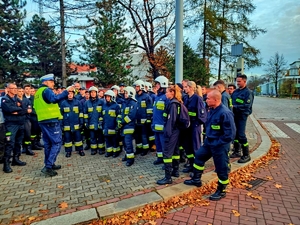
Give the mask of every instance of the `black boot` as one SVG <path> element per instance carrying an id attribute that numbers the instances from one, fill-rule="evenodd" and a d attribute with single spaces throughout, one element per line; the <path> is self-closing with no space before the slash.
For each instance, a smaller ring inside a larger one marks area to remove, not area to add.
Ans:
<path id="1" fill-rule="evenodd" d="M 31 146 L 31 149 L 36 150 L 42 150 L 43 148 L 44 147 L 40 147 L 38 144 L 39 142 L 35 139 L 34 139 Z"/>
<path id="2" fill-rule="evenodd" d="M 32 155 L 32 156 L 36 154 L 32 151 L 31 146 L 32 145 L 25 145 L 26 155 Z"/>
<path id="3" fill-rule="evenodd" d="M 157 181 L 157 184 L 160 185 L 172 184 L 172 180 L 171 175 L 172 171 L 172 167 L 171 163 L 167 163 L 166 165 L 165 163 L 165 177 L 162 179 Z"/>
<path id="4" fill-rule="evenodd" d="M 193 176 L 190 180 L 186 180 L 185 179 L 184 184 L 189 185 L 193 185 L 199 187 L 203 186 L 202 185 L 201 178 L 203 171 L 198 170 L 194 168 L 193 171 Z"/>
<path id="5" fill-rule="evenodd" d="M 217 201 L 226 196 L 226 194 L 225 190 L 227 185 L 226 184 L 222 184 L 219 182 L 218 181 L 218 186 L 216 192 L 208 198 L 213 201 Z"/>
<path id="6" fill-rule="evenodd" d="M 11 165 L 14 166 L 25 166 L 26 164 L 27 163 L 20 160 L 18 154 L 17 156 L 13 156 L 13 159 Z"/>
<path id="7" fill-rule="evenodd" d="M 183 169 L 183 171 L 181 172 L 186 173 L 194 172 L 193 171 L 194 158 L 190 158 L 189 161 L 189 165 L 185 167 L 187 168 Z"/>
<path id="8" fill-rule="evenodd" d="M 89 150 L 90 148 L 90 140 L 88 138 L 86 141 L 86 147 L 85 145 L 84 150 Z"/>
<path id="9" fill-rule="evenodd" d="M 52 177 L 52 176 L 56 176 L 58 173 L 52 169 L 44 167 L 41 171 L 43 173 Z"/>
<path id="10" fill-rule="evenodd" d="M 134 163 L 134 158 L 127 158 L 126 165 L 127 166 L 129 167 L 133 165 Z"/>
<path id="11" fill-rule="evenodd" d="M 13 171 L 10 166 L 10 162 L 9 159 L 4 159 L 3 171 L 6 173 L 10 173 L 13 172 Z"/>
<path id="12" fill-rule="evenodd" d="M 171 176 L 175 177 L 179 177 L 180 176 L 179 173 L 179 160 L 177 159 L 173 159 L 172 164 L 173 169 L 171 175 Z"/>
<path id="13" fill-rule="evenodd" d="M 85 156 L 85 154 L 83 150 L 82 150 L 77 153 L 81 156 Z"/>
<path id="14" fill-rule="evenodd" d="M 71 152 L 66 152 L 66 153 L 65 157 L 70 158 L 72 154 Z"/>
<path id="15" fill-rule="evenodd" d="M 101 148 L 99 148 L 99 154 L 101 155 L 105 154 L 105 149 Z"/>
<path id="16" fill-rule="evenodd" d="M 4 158 L 0 158 L 0 164 L 3 164 L 4 162 Z"/>
<path id="17" fill-rule="evenodd" d="M 234 141 L 234 147 L 233 152 L 230 156 L 230 158 L 237 158 L 241 157 L 241 144 L 238 142 Z"/>
<path id="18" fill-rule="evenodd" d="M 144 156 L 148 154 L 149 149 L 143 149 L 141 153 L 141 156 Z"/>
<path id="19" fill-rule="evenodd" d="M 122 151 L 116 151 L 115 153 L 114 151 L 112 157 L 115 158 L 119 156 L 121 152 Z"/>
<path id="20" fill-rule="evenodd" d="M 122 159 L 123 162 L 127 161 L 127 159 L 126 152 L 124 156 Z"/>
<path id="21" fill-rule="evenodd" d="M 111 152 L 106 152 L 105 155 L 105 157 L 110 157 L 114 154 Z"/>
<path id="22" fill-rule="evenodd" d="M 53 164 L 52 167 L 53 170 L 57 170 L 61 169 L 61 165 L 59 165 Z"/>
<path id="23" fill-rule="evenodd" d="M 186 155 L 184 149 L 180 149 L 180 163 L 186 163 L 186 158 L 187 160 Z"/>
<path id="24" fill-rule="evenodd" d="M 163 158 L 161 157 L 157 157 L 157 159 L 152 163 L 155 165 L 163 164 Z"/>
<path id="25" fill-rule="evenodd" d="M 238 163 L 245 163 L 250 161 L 251 159 L 250 155 L 249 154 L 249 148 L 248 144 L 247 146 L 242 145 L 243 156 L 238 160 Z"/>
<path id="26" fill-rule="evenodd" d="M 91 155 L 96 155 L 97 153 L 97 149 L 91 149 Z"/>
<path id="27" fill-rule="evenodd" d="M 42 145 L 40 141 L 41 139 L 41 137 L 39 136 L 37 136 L 36 139 L 36 145 L 41 148 L 45 148 L 44 147 L 43 143 Z"/>
<path id="28" fill-rule="evenodd" d="M 142 150 L 142 148 L 136 147 L 135 155 L 141 154 Z"/>

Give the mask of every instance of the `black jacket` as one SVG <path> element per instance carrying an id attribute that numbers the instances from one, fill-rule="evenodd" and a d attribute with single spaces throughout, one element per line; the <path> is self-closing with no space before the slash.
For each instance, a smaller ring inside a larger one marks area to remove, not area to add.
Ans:
<path id="1" fill-rule="evenodd" d="M 21 104 L 23 103 L 15 96 L 11 98 L 9 95 L 4 95 L 6 96 L 2 98 L 2 105 L 1 103 L 3 113 L 5 120 L 5 124 L 24 124 L 25 120 L 25 116 L 27 112 L 27 107 Z M 18 107 L 17 103 L 20 103 L 21 105 L 19 106 Z M 16 112 L 18 113 L 16 114 L 12 114 Z"/>

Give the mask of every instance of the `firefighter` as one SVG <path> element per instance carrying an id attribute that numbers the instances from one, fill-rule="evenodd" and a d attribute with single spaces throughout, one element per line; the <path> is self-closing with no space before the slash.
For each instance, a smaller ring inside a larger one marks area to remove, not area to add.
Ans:
<path id="1" fill-rule="evenodd" d="M 238 163 L 245 163 L 251 160 L 249 152 L 249 146 L 245 132 L 246 128 L 247 120 L 248 116 L 252 113 L 252 106 L 254 98 L 253 92 L 246 86 L 247 79 L 247 75 L 240 75 L 236 78 L 238 89 L 235 90 L 231 96 L 232 100 L 234 117 L 235 124 L 237 129 L 236 134 L 234 141 L 234 148 L 233 152 L 230 156 L 231 158 L 235 158 L 242 157 L 238 161 Z M 241 157 L 241 152 L 240 148 L 242 148 L 243 155 Z"/>
<path id="2" fill-rule="evenodd" d="M 89 100 L 85 102 L 84 111 L 84 121 L 85 125 L 89 130 L 90 135 L 91 151 L 91 155 L 93 155 L 97 154 L 97 149 L 99 150 L 99 154 L 101 155 L 105 153 L 104 137 L 103 135 L 102 126 L 101 124 L 103 119 L 102 114 L 102 110 L 104 102 L 102 99 L 99 99 L 97 94 L 98 90 L 96 87 L 93 86 L 89 88 L 90 98 Z"/>
<path id="3" fill-rule="evenodd" d="M 208 113 L 206 124 L 206 133 L 207 137 L 204 141 L 204 145 L 202 145 L 195 155 L 195 162 L 193 165 L 193 177 L 189 180 L 185 180 L 183 184 L 189 185 L 193 185 L 199 187 L 202 185 L 201 179 L 204 169 L 205 162 L 208 161 L 212 156 L 215 164 L 218 180 L 218 186 L 216 192 L 208 198 L 211 200 L 217 201 L 226 196 L 225 189 L 229 182 L 228 175 L 228 164 L 229 160 L 228 153 L 231 143 L 234 138 L 236 130 L 234 122 L 233 114 L 226 106 L 221 103 L 221 94 L 218 90 L 214 90 L 209 92 L 207 96 L 207 103 L 210 109 Z"/>
<path id="4" fill-rule="evenodd" d="M 90 148 L 90 140 L 89 129 L 84 126 L 83 125 L 82 131 L 81 131 L 83 135 L 83 139 L 85 139 L 86 145 L 84 148 L 84 150 L 89 150 Z M 83 110 L 84 108 L 85 103 L 88 99 L 89 101 L 90 95 L 88 90 L 85 90 L 85 96 L 82 100 L 81 98 L 80 102 L 81 103 Z"/>
<path id="5" fill-rule="evenodd" d="M 115 93 L 111 90 L 109 90 L 105 92 L 104 96 L 106 101 L 103 107 L 103 131 L 105 138 L 106 148 L 106 152 L 105 157 L 110 157 L 111 155 L 114 159 L 116 157 L 120 154 L 120 149 L 118 149 L 117 138 L 117 118 L 120 113 L 120 109 L 119 105 L 115 102 Z"/>
<path id="6" fill-rule="evenodd" d="M 165 112 L 166 114 L 166 121 L 165 125 L 164 134 L 165 143 L 163 151 L 163 159 L 165 167 L 165 177 L 162 179 L 157 181 L 157 184 L 161 185 L 170 184 L 173 182 L 171 176 L 179 177 L 179 162 L 180 156 L 178 142 L 179 144 L 179 138 L 180 130 L 178 126 L 178 112 L 180 112 L 180 107 L 179 105 L 183 103 L 182 100 L 181 91 L 179 87 L 176 85 L 167 88 L 166 93 L 166 97 L 169 99 L 169 103 Z"/>
<path id="7" fill-rule="evenodd" d="M 83 126 L 83 110 L 82 105 L 79 101 L 79 100 L 74 97 L 75 93 L 75 91 L 73 90 L 68 92 L 68 99 L 62 102 L 60 107 L 61 113 L 63 117 L 62 122 L 62 127 L 64 134 L 64 144 L 66 155 L 65 155 L 67 158 L 71 157 L 72 151 L 72 146 L 74 141 L 75 146 L 75 150 L 79 153 L 80 156 L 84 156 L 85 154 L 83 150 L 83 145 L 81 133 L 81 129 Z"/>
<path id="8" fill-rule="evenodd" d="M 157 90 L 157 95 L 154 102 L 153 107 L 153 118 L 151 126 L 153 131 L 154 132 L 157 158 L 153 163 L 154 165 L 158 165 L 163 163 L 163 157 L 164 141 L 165 143 L 164 136 L 164 126 L 165 120 L 164 115 L 166 108 L 168 100 L 165 94 L 166 94 L 166 88 L 168 88 L 168 79 L 164 76 L 158 76 L 155 80 L 155 86 Z"/>
<path id="9" fill-rule="evenodd" d="M 190 118 L 191 125 L 184 133 L 184 141 L 185 139 L 184 147 L 187 157 L 189 161 L 189 165 L 182 171 L 185 173 L 192 172 L 193 168 L 192 168 L 194 161 L 194 155 L 196 151 L 200 148 L 201 144 L 201 125 L 205 123 L 207 114 L 204 103 L 202 99 L 196 92 L 196 84 L 192 81 L 188 81 L 184 87 L 186 95 L 183 100 L 185 105 L 188 110 Z"/>
<path id="10" fill-rule="evenodd" d="M 152 100 L 150 96 L 145 92 L 145 85 L 143 81 L 142 80 L 138 80 L 133 84 L 135 88 L 136 94 L 135 98 L 136 98 L 138 106 L 137 105 L 136 126 L 135 134 L 136 146 L 136 154 L 142 153 L 140 154 L 143 156 L 147 155 L 147 154 L 149 150 L 149 144 L 147 132 L 147 124 L 150 124 L 152 119 L 153 111 Z"/>
<path id="11" fill-rule="evenodd" d="M 122 161 L 126 161 L 126 166 L 130 166 L 133 165 L 134 161 L 134 151 L 132 142 L 133 140 L 133 135 L 136 123 L 135 124 L 136 119 L 137 109 L 137 101 L 135 98 L 136 93 L 134 88 L 129 86 L 128 85 L 125 89 L 125 101 L 122 107 L 122 112 L 120 116 L 119 114 L 118 121 L 118 128 L 121 129 L 121 134 L 124 138 L 123 140 L 124 148 L 126 153 Z"/>
<path id="12" fill-rule="evenodd" d="M 232 110 L 232 102 L 231 97 L 226 91 L 226 86 L 224 81 L 223 80 L 219 80 L 217 81 L 213 84 L 213 85 L 216 90 L 220 91 L 220 92 L 222 96 L 222 104 L 223 104 L 231 110 Z"/>

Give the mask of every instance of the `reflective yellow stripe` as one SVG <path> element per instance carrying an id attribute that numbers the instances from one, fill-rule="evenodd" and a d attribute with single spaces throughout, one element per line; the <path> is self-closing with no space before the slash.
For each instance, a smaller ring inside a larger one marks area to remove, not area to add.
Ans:
<path id="1" fill-rule="evenodd" d="M 172 163 L 172 158 L 170 159 L 163 159 L 164 163 Z"/>
<path id="2" fill-rule="evenodd" d="M 79 116 L 81 118 L 83 118 L 83 113 L 80 113 Z"/>
<path id="3" fill-rule="evenodd" d="M 155 136 L 149 136 L 149 141 L 151 141 L 155 140 Z"/>
<path id="4" fill-rule="evenodd" d="M 230 97 L 229 102 L 229 106 L 232 107 L 233 107 L 232 100 Z"/>
<path id="5" fill-rule="evenodd" d="M 194 154 L 190 154 L 185 156 L 187 156 L 187 158 L 194 158 Z"/>
<path id="6" fill-rule="evenodd" d="M 137 145 L 136 143 L 137 148 L 142 148 L 142 143 L 138 143 Z"/>
<path id="7" fill-rule="evenodd" d="M 79 129 L 79 125 L 77 124 L 78 125 L 74 125 L 74 129 L 77 130 Z"/>
<path id="8" fill-rule="evenodd" d="M 97 144 L 91 144 L 91 149 L 97 149 Z"/>
<path id="9" fill-rule="evenodd" d="M 127 159 L 133 159 L 134 157 L 134 153 L 129 153 L 131 154 L 126 154 Z"/>
<path id="10" fill-rule="evenodd" d="M 211 128 L 214 130 L 220 130 L 220 125 L 211 125 Z"/>
<path id="11" fill-rule="evenodd" d="M 88 114 L 84 114 L 84 118 L 87 119 L 88 118 Z"/>
<path id="12" fill-rule="evenodd" d="M 159 131 L 163 131 L 164 127 L 163 125 L 155 124 L 154 127 L 155 130 Z"/>
<path id="13" fill-rule="evenodd" d="M 125 122 L 127 123 L 131 122 L 131 120 L 127 115 L 124 119 Z"/>
<path id="14" fill-rule="evenodd" d="M 146 119 L 141 119 L 141 124 L 144 124 L 146 121 Z"/>
<path id="15" fill-rule="evenodd" d="M 108 114 L 112 117 L 116 117 L 116 111 L 114 110 L 109 110 Z"/>
<path id="16" fill-rule="evenodd" d="M 204 166 L 199 166 L 195 164 L 193 164 L 193 167 L 198 170 L 203 171 L 204 170 Z"/>
<path id="17" fill-rule="evenodd" d="M 105 147 L 104 143 L 100 143 L 99 145 L 98 143 L 98 148 L 104 148 Z"/>
<path id="18" fill-rule="evenodd" d="M 148 114 L 152 114 L 153 113 L 153 109 L 151 108 L 149 109 L 147 109 L 146 112 Z"/>
<path id="19" fill-rule="evenodd" d="M 78 142 L 73 143 L 75 144 L 75 146 L 79 147 L 77 146 L 82 146 L 83 145 L 82 141 L 80 141 Z"/>
<path id="20" fill-rule="evenodd" d="M 113 130 L 108 129 L 108 134 L 116 134 L 116 132 L 117 131 Z"/>
<path id="21" fill-rule="evenodd" d="M 172 159 L 178 159 L 179 161 L 180 157 L 179 155 L 174 155 L 173 154 Z"/>
<path id="22" fill-rule="evenodd" d="M 111 147 L 109 148 L 107 148 L 106 151 L 108 152 L 112 152 L 113 150 L 113 148 Z"/>
<path id="23" fill-rule="evenodd" d="M 179 146 L 179 150 L 183 150 L 185 149 L 181 146 Z"/>
<path id="24" fill-rule="evenodd" d="M 146 120 L 147 123 L 151 123 L 151 120 L 149 119 Z"/>
<path id="25" fill-rule="evenodd" d="M 249 145 L 248 141 L 247 143 L 243 144 L 244 147 L 249 146 Z"/>
<path id="26" fill-rule="evenodd" d="M 228 179 L 224 181 L 223 181 L 219 179 L 219 183 L 224 184 L 228 184 L 229 183 L 229 179 Z"/>
<path id="27" fill-rule="evenodd" d="M 149 145 L 147 144 L 145 145 L 143 145 L 143 149 L 149 149 Z"/>
<path id="28" fill-rule="evenodd" d="M 196 112 L 188 112 L 189 116 L 191 116 L 195 117 L 197 115 Z"/>
<path id="29" fill-rule="evenodd" d="M 161 152 L 157 152 L 157 157 L 162 158 L 163 157 L 163 153 Z"/>
<path id="30" fill-rule="evenodd" d="M 123 133 L 124 131 L 124 134 L 133 134 L 134 133 L 134 129 L 131 129 L 127 128 L 129 129 L 124 129 Z"/>
<path id="31" fill-rule="evenodd" d="M 65 142 L 64 147 L 72 147 L 72 142 L 68 142 L 70 143 L 66 143 Z"/>
<path id="32" fill-rule="evenodd" d="M 64 131 L 70 131 L 70 129 L 71 131 L 70 126 L 64 126 Z"/>
<path id="33" fill-rule="evenodd" d="M 29 145 L 31 144 L 31 141 L 25 141 L 24 144 Z"/>
<path id="34" fill-rule="evenodd" d="M 235 140 L 233 141 L 239 143 L 239 141 L 237 140 Z"/>
<path id="35" fill-rule="evenodd" d="M 236 101 L 237 102 L 243 104 L 245 102 L 241 99 L 237 98 Z"/>
<path id="36" fill-rule="evenodd" d="M 167 113 L 163 113 L 163 117 L 167 117 Z"/>

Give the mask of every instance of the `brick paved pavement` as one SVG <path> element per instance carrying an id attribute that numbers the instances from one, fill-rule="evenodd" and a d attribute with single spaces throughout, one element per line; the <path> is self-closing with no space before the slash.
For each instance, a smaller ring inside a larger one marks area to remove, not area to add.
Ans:
<path id="1" fill-rule="evenodd" d="M 225 198 L 217 202 L 210 201 L 210 206 L 194 207 L 187 207 L 168 214 L 166 218 L 157 219 L 157 225 L 186 225 L 203 224 L 222 225 L 229 224 L 231 225 L 238 224 L 280 225 L 300 225 L 300 152 L 299 148 L 300 144 L 299 134 L 291 129 L 286 125 L 287 121 L 281 122 L 277 122 L 271 121 L 291 138 L 280 138 L 276 139 L 282 144 L 280 159 L 271 163 L 268 167 L 258 170 L 254 176 L 264 181 L 250 192 L 261 195 L 262 200 L 254 199 L 246 194 L 250 191 L 234 188 L 229 190 Z M 240 213 L 239 217 L 234 216 L 231 210 L 236 210 Z M 277 189 L 276 184 L 283 185 Z M 267 180 L 269 176 L 273 180 Z M 300 122 L 296 122 L 299 126 Z"/>
<path id="2" fill-rule="evenodd" d="M 155 160 L 155 153 L 151 153 L 144 157 L 137 156 L 135 164 L 129 168 L 125 166 L 120 157 L 115 159 L 111 158 L 106 158 L 102 155 L 91 156 L 90 151 L 86 151 L 86 157 L 81 157 L 74 153 L 71 158 L 65 158 L 63 149 L 58 158 L 57 164 L 61 164 L 63 168 L 58 171 L 59 175 L 54 177 L 46 177 L 40 171 L 43 166 L 43 151 L 36 151 L 37 155 L 34 157 L 23 155 L 20 158 L 28 163 L 23 167 L 13 167 L 13 173 L 7 174 L 3 173 L 1 167 L 0 178 L 0 224 L 6 224 L 13 220 L 21 220 L 27 217 L 37 217 L 42 215 L 51 216 L 57 216 L 64 213 L 68 213 L 101 205 L 117 201 L 136 195 L 163 188 L 156 185 L 156 181 L 162 178 L 164 174 L 160 166 L 155 166 L 151 163 Z M 247 125 L 247 134 L 249 138 L 250 149 L 257 145 L 258 133 L 250 119 Z M 68 211 L 62 211 L 57 205 L 64 201 L 68 203 Z M 175 183 L 181 182 L 186 175 L 182 173 L 179 179 L 174 179 Z M 211 170 L 213 164 L 210 160 L 206 167 Z"/>

